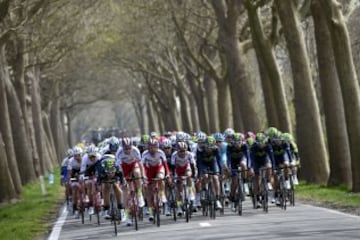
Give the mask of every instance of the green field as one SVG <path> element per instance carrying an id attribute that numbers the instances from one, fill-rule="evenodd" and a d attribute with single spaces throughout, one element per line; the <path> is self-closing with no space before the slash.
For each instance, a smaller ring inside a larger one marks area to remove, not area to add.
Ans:
<path id="1" fill-rule="evenodd" d="M 41 190 L 39 181 L 33 184 L 30 184 L 24 187 L 22 192 L 20 201 L 14 204 L 4 205 L 0 207 L 0 239 L 22 240 L 35 239 L 47 232 L 51 226 L 53 218 L 56 216 L 58 211 L 56 206 L 64 197 L 59 181 L 60 170 L 58 169 L 55 173 L 54 184 L 50 185 L 47 176 L 45 179 L 47 195 L 43 197 Z"/>

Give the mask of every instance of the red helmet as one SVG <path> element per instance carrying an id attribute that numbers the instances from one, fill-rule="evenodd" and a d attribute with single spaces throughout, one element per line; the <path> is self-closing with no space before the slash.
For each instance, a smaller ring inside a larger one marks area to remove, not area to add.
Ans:
<path id="1" fill-rule="evenodd" d="M 148 147 L 157 147 L 158 149 L 159 145 L 159 141 L 158 140 L 154 138 L 150 138 L 148 143 Z"/>

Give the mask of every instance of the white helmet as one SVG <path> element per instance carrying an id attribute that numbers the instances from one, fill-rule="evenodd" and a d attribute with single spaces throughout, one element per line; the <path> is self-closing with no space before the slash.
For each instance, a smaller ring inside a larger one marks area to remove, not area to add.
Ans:
<path id="1" fill-rule="evenodd" d="M 73 155 L 79 155 L 80 153 L 80 156 L 83 152 L 83 151 L 80 147 L 76 146 L 73 148 Z"/>

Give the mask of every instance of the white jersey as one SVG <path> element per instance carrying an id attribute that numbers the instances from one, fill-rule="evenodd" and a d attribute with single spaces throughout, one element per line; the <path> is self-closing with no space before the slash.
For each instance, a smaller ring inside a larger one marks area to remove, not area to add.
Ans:
<path id="1" fill-rule="evenodd" d="M 132 148 L 130 152 L 130 154 L 126 154 L 123 148 L 119 148 L 116 154 L 116 165 L 119 166 L 123 163 L 130 164 L 136 161 L 140 161 L 141 160 L 141 156 L 140 152 L 138 148 L 134 146 L 132 146 Z"/>
<path id="2" fill-rule="evenodd" d="M 68 170 L 73 170 L 80 171 L 81 165 L 81 161 L 79 162 L 73 157 L 71 158 L 70 159 L 68 163 Z"/>
<path id="3" fill-rule="evenodd" d="M 89 167 L 96 163 L 101 157 L 102 156 L 98 153 L 96 157 L 96 160 L 92 161 L 89 159 L 88 154 L 85 154 L 82 159 L 81 165 L 80 172 L 83 172 Z"/>
<path id="4" fill-rule="evenodd" d="M 178 151 L 176 151 L 172 154 L 171 159 L 171 165 L 180 166 L 178 167 L 183 167 L 187 165 L 188 164 L 195 164 L 195 160 L 193 155 L 190 151 L 186 151 L 184 156 L 182 157 L 179 156 Z"/>
<path id="5" fill-rule="evenodd" d="M 107 145 L 100 149 L 99 152 L 101 155 L 102 156 L 107 152 L 109 151 L 109 146 L 107 143 Z"/>
<path id="6" fill-rule="evenodd" d="M 157 166 L 166 162 L 166 158 L 165 154 L 162 150 L 158 149 L 156 153 L 153 155 L 152 156 L 148 150 L 147 150 L 143 153 L 142 158 L 142 164 L 145 166 Z"/>

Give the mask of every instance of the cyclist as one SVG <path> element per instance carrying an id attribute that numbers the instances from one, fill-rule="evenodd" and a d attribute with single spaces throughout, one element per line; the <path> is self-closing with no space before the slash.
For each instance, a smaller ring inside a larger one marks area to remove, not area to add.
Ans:
<path id="1" fill-rule="evenodd" d="M 136 147 L 132 145 L 132 140 L 126 137 L 122 139 L 122 146 L 116 154 L 116 166 L 120 166 L 122 168 L 125 179 L 129 179 L 133 176 L 135 178 L 139 178 L 135 182 L 137 191 L 136 194 L 137 194 L 139 207 L 143 207 L 145 204 L 142 192 L 142 182 L 141 177 L 142 179 L 144 170 L 141 162 L 141 158 L 140 151 Z M 129 210 L 127 207 L 125 210 L 123 222 L 124 220 L 128 226 L 132 225 L 131 221 L 128 217 Z M 124 199 L 127 199 L 127 194 L 125 194 Z M 127 193 L 128 188 L 124 193 Z"/>
<path id="2" fill-rule="evenodd" d="M 159 149 L 159 143 L 157 139 L 151 138 L 148 143 L 148 150 L 145 151 L 142 156 L 142 163 L 144 167 L 145 176 L 148 181 L 149 185 L 147 188 L 147 201 L 149 208 L 149 220 L 152 221 L 154 220 L 152 189 L 151 187 L 153 184 L 152 178 L 161 178 L 168 177 L 169 173 L 168 164 L 167 166 L 166 157 L 163 151 Z M 164 181 L 159 181 L 159 191 L 162 203 L 166 203 L 167 201 L 164 190 L 165 190 L 165 185 Z M 168 211 L 167 209 L 164 211 Z"/>
<path id="3" fill-rule="evenodd" d="M 138 148 L 141 154 L 142 154 L 147 150 L 148 146 L 148 142 L 150 138 L 150 136 L 145 134 L 146 135 L 142 135 L 139 143 Z"/>
<path id="4" fill-rule="evenodd" d="M 121 197 L 122 193 L 121 189 L 120 184 L 124 184 L 124 180 L 122 171 L 120 170 L 119 166 L 116 165 L 115 156 L 111 154 L 104 154 L 100 160 L 98 171 L 98 182 L 101 183 L 102 194 L 104 202 L 103 210 L 104 209 L 103 215 L 105 219 L 109 219 L 112 217 L 109 215 L 110 203 L 110 193 L 111 183 L 104 182 L 106 181 L 115 180 L 114 187 L 114 192 L 116 199 L 117 207 L 120 211 L 118 213 L 118 218 L 121 219 L 123 215 L 123 207 L 121 203 Z"/>
<path id="5" fill-rule="evenodd" d="M 68 180 L 70 180 L 70 178 L 75 178 L 79 179 L 80 170 L 81 166 L 83 150 L 79 147 L 75 146 L 73 149 L 73 157 L 69 160 L 68 167 Z M 72 198 L 73 206 L 73 210 L 75 214 L 75 218 L 79 218 L 79 213 L 77 204 L 78 200 L 78 193 L 79 183 L 77 182 L 72 182 L 71 185 Z"/>
<path id="6" fill-rule="evenodd" d="M 95 177 L 96 165 L 96 163 L 100 160 L 101 156 L 97 151 L 96 147 L 92 145 L 88 146 L 86 151 L 87 153 L 83 155 L 80 171 L 80 179 L 84 178 L 82 177 L 84 176 Z M 86 187 L 89 199 L 89 215 L 93 215 L 94 213 L 93 200 L 94 199 L 93 192 L 95 191 L 92 187 L 91 181 L 87 180 L 86 182 L 85 180 L 85 187 Z"/>
<path id="7" fill-rule="evenodd" d="M 215 144 L 215 140 L 212 136 L 208 136 L 202 150 L 198 149 L 197 151 L 196 160 L 198 167 L 199 174 L 201 178 L 203 192 L 205 192 L 209 176 L 208 175 L 208 170 L 215 174 L 211 176 L 213 180 L 214 184 L 216 199 L 216 206 L 219 210 L 223 207 L 219 201 L 220 191 L 219 180 L 218 176 L 220 172 L 220 167 L 219 169 L 218 161 L 219 163 L 221 158 L 219 150 Z"/>
<path id="8" fill-rule="evenodd" d="M 175 167 L 176 176 L 178 177 L 187 176 L 187 191 L 189 194 L 189 198 L 190 202 L 195 200 L 194 192 L 192 184 L 192 169 L 193 169 L 197 169 L 196 168 L 196 163 L 192 153 L 188 151 L 188 147 L 186 143 L 184 142 L 178 142 L 178 150 L 172 154 L 171 159 L 171 165 Z M 181 216 L 183 212 L 181 206 L 181 205 L 182 182 L 180 178 L 177 182 L 177 212 L 178 216 Z M 195 170 L 194 175 L 196 178 L 197 174 L 196 170 Z"/>
<path id="9" fill-rule="evenodd" d="M 258 202 L 258 206 L 256 207 L 260 208 L 261 206 L 259 196 L 259 191 L 260 179 L 259 172 L 260 168 L 266 168 L 266 171 L 269 189 L 272 189 L 273 181 L 272 176 L 273 156 L 273 152 L 272 148 L 270 144 L 268 144 L 268 138 L 264 133 L 260 132 L 256 134 L 256 138 L 255 143 L 251 146 L 250 151 L 251 160 L 253 165 L 255 176 L 255 187 L 254 191 L 257 195 Z"/>
<path id="10" fill-rule="evenodd" d="M 231 181 L 232 179 L 231 186 L 230 199 L 233 203 L 232 205 L 232 209 L 234 212 L 236 208 L 236 204 L 239 199 L 236 199 L 235 195 L 238 188 L 238 167 L 241 171 L 246 171 L 251 164 L 250 154 L 248 146 L 244 142 L 244 135 L 240 133 L 234 133 L 232 143 L 227 149 L 228 163 L 228 168 L 231 172 Z M 243 174 L 244 189 L 245 195 L 249 193 L 247 182 L 247 173 L 245 172 Z"/>
<path id="11" fill-rule="evenodd" d="M 296 143 L 293 137 L 290 133 L 283 133 L 282 136 L 283 140 L 289 143 L 290 147 L 290 154 L 289 158 L 290 160 L 290 164 L 292 168 L 292 172 L 293 180 L 294 185 L 298 185 L 297 170 L 297 165 L 300 165 L 300 157 L 298 152 L 298 148 Z"/>

